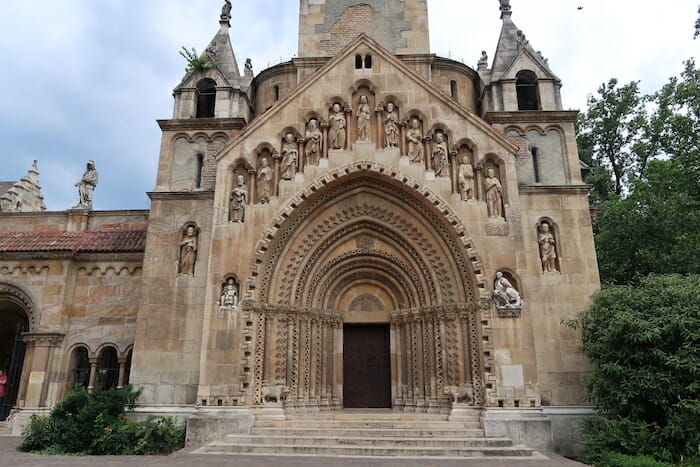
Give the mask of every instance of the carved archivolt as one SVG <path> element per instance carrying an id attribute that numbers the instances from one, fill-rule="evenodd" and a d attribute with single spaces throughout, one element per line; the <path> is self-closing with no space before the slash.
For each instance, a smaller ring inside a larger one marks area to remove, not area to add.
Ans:
<path id="1" fill-rule="evenodd" d="M 257 246 L 251 273 L 246 285 L 246 297 L 263 302 L 268 301 L 270 283 L 284 250 L 310 215 L 322 206 L 354 188 L 373 188 L 395 199 L 404 206 L 409 206 L 432 227 L 434 235 L 444 242 L 446 251 L 451 252 L 451 260 L 459 276 L 460 288 L 466 297 L 488 297 L 487 287 L 481 271 L 481 264 L 470 238 L 458 218 L 446 204 L 423 184 L 393 168 L 370 162 L 363 161 L 354 163 L 327 173 L 292 199 L 272 223 Z"/>
<path id="2" fill-rule="evenodd" d="M 0 282 L 0 301 L 7 300 L 20 306 L 26 314 L 30 332 L 36 332 L 37 329 L 35 308 L 34 303 L 28 292 L 25 291 L 18 285 L 6 282 Z"/>

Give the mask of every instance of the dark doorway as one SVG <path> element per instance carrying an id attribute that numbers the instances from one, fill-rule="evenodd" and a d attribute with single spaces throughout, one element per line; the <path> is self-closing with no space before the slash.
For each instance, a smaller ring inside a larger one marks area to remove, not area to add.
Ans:
<path id="1" fill-rule="evenodd" d="M 8 377 L 6 389 L 6 396 L 3 403 L 0 407 L 0 421 L 5 419 L 16 402 L 18 393 L 25 350 L 25 346 L 21 334 L 28 331 L 28 322 L 24 310 L 18 305 L 9 301 L 0 301 L 0 367 Z"/>
<path id="2" fill-rule="evenodd" d="M 345 408 L 391 408 L 390 336 L 388 324 L 379 325 L 344 325 L 343 369 L 343 395 Z"/>

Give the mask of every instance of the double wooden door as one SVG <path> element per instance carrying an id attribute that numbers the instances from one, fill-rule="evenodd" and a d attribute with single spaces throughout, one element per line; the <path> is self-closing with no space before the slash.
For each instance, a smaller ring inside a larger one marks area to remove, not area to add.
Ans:
<path id="1" fill-rule="evenodd" d="M 390 332 L 388 323 L 378 325 L 345 325 L 343 329 L 344 340 L 343 351 L 343 407 L 348 408 L 391 408 L 391 402 Z"/>

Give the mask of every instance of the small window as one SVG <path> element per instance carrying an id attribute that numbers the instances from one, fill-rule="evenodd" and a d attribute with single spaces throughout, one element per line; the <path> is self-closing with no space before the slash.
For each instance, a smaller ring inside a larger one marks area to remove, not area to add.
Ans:
<path id="1" fill-rule="evenodd" d="M 361 55 L 356 55 L 355 60 L 355 68 L 358 69 L 362 69 L 363 65 L 363 60 Z"/>
<path id="2" fill-rule="evenodd" d="M 108 346 L 101 350 L 98 360 L 97 377 L 96 388 L 101 389 L 109 389 L 116 388 L 118 384 L 119 368 L 118 358 L 116 349 Z"/>
<path id="3" fill-rule="evenodd" d="M 458 91 L 457 82 L 453 79 L 450 83 L 450 94 L 452 98 L 452 99 L 457 100 L 458 98 Z"/>
<path id="4" fill-rule="evenodd" d="M 531 149 L 534 175 L 535 183 L 540 183 L 540 179 L 539 154 L 539 150 L 536 146 Z"/>
<path id="5" fill-rule="evenodd" d="M 197 109 L 196 118 L 214 118 L 215 114 L 216 90 L 216 82 L 211 79 L 202 79 L 197 85 Z"/>
<path id="6" fill-rule="evenodd" d="M 89 383 L 90 371 L 90 367 L 88 351 L 85 347 L 76 347 L 71 354 L 71 382 L 73 386 L 80 386 L 87 387 Z"/>
<path id="7" fill-rule="evenodd" d="M 364 67 L 367 69 L 371 69 L 372 67 L 372 56 L 370 55 L 366 55 L 364 61 Z"/>
<path id="8" fill-rule="evenodd" d="M 273 88 L 274 96 L 274 100 L 277 101 L 279 100 L 280 96 L 280 89 L 278 85 L 275 85 Z"/>
<path id="9" fill-rule="evenodd" d="M 516 74 L 517 79 L 516 84 L 516 90 L 518 102 L 518 110 L 524 111 L 540 109 L 540 103 L 537 79 L 536 75 L 532 71 L 524 70 Z"/>
<path id="10" fill-rule="evenodd" d="M 196 188 L 201 188 L 202 180 L 202 173 L 203 169 L 204 155 L 200 153 L 199 153 L 197 154 L 196 155 L 196 171 L 195 176 Z"/>

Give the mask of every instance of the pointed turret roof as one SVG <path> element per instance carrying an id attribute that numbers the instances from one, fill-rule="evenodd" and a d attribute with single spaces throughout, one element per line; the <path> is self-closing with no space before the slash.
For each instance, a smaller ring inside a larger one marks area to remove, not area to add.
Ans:
<path id="1" fill-rule="evenodd" d="M 546 75 L 554 79 L 559 80 L 551 70 L 546 59 L 532 47 L 522 30 L 519 29 L 511 19 L 512 12 L 509 0 L 500 0 L 501 6 L 501 18 L 503 23 L 491 70 L 489 70 L 489 82 L 497 81 L 505 77 L 511 69 L 513 64 L 520 56 L 524 54 L 528 55 L 531 59 L 541 70 Z M 482 78 L 486 77 L 482 73 Z"/>

